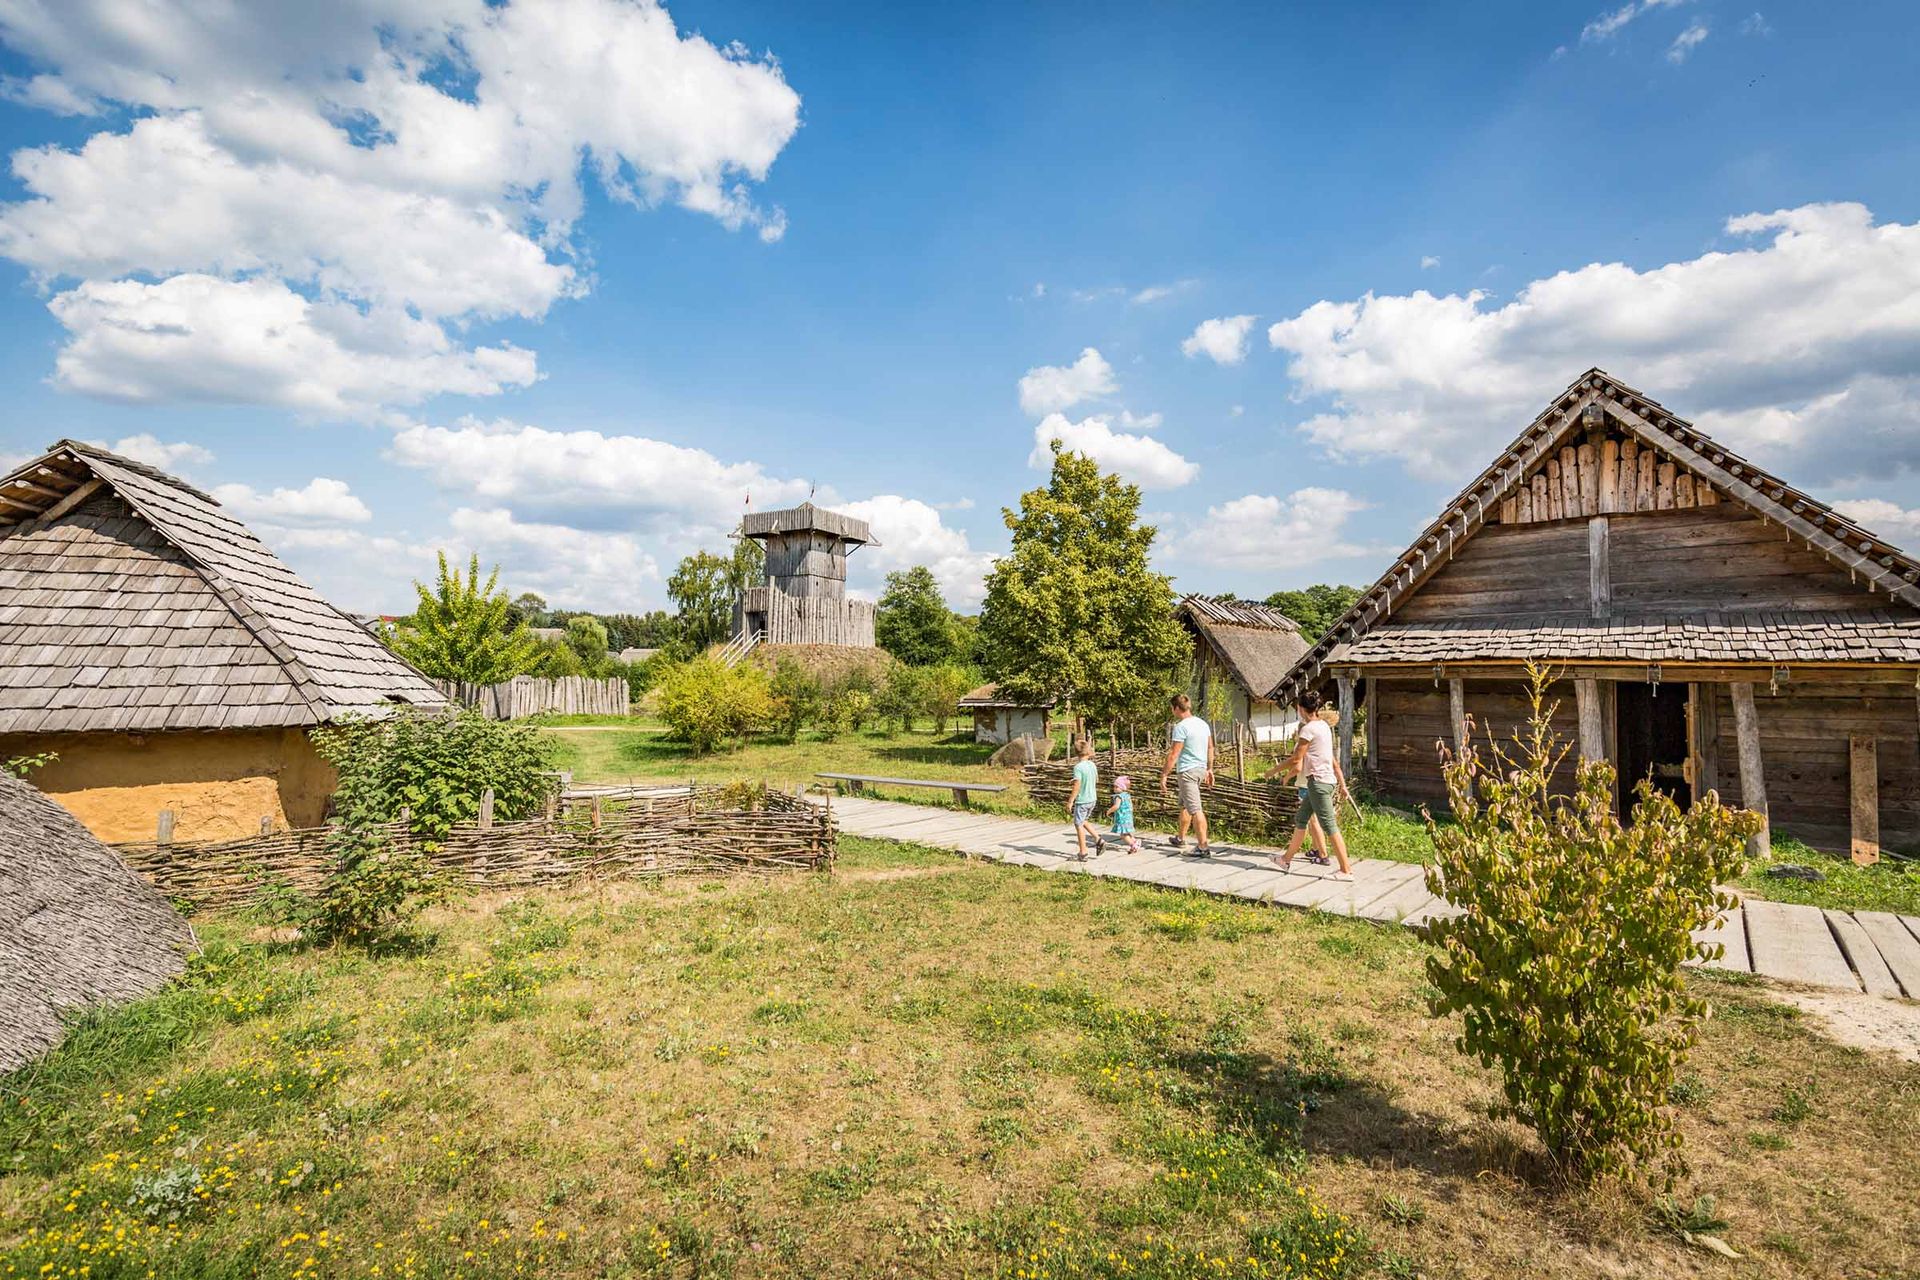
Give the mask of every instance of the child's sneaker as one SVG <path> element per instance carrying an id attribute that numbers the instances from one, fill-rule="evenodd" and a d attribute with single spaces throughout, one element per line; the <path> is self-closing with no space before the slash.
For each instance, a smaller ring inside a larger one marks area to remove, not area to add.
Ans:
<path id="1" fill-rule="evenodd" d="M 1178 835 L 1173 835 L 1169 840 L 1170 847 L 1176 850 L 1180 850 L 1184 848 L 1184 839 Z"/>
<path id="2" fill-rule="evenodd" d="M 1310 863 L 1315 865 L 1324 866 L 1332 865 L 1332 860 L 1327 855 L 1316 852 L 1309 852 L 1306 856 L 1306 860 Z"/>

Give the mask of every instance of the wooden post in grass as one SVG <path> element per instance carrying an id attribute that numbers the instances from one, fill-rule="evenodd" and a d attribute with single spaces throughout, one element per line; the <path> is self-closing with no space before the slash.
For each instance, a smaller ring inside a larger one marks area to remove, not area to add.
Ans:
<path id="1" fill-rule="evenodd" d="M 1850 853 L 1853 863 L 1869 867 L 1879 860 L 1879 823 L 1877 741 L 1872 734 L 1855 734 L 1850 737 Z"/>
<path id="2" fill-rule="evenodd" d="M 491 787 L 486 787 L 481 794 L 478 803 L 478 813 L 477 818 L 479 829 L 483 830 L 490 830 L 494 824 L 495 790 Z"/>

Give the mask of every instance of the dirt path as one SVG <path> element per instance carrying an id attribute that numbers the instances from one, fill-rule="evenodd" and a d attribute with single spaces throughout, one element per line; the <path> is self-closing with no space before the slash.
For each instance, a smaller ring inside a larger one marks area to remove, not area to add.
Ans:
<path id="1" fill-rule="evenodd" d="M 1771 990 L 1766 994 L 1805 1011 L 1826 1035 L 1843 1044 L 1863 1049 L 1889 1051 L 1907 1061 L 1920 1062 L 1920 1002 L 1865 995 L 1786 988 Z"/>

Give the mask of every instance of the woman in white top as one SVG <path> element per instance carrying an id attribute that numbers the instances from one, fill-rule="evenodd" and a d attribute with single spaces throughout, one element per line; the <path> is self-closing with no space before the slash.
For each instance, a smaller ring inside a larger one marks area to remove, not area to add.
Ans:
<path id="1" fill-rule="evenodd" d="M 1310 691 L 1300 694 L 1295 706 L 1301 720 L 1295 750 L 1284 769 L 1288 774 L 1304 775 L 1307 789 L 1306 802 L 1297 808 L 1294 828 L 1284 855 L 1274 855 L 1273 862 L 1284 871 L 1288 869 L 1316 819 L 1330 844 L 1339 867 L 1334 879 L 1352 880 L 1351 866 L 1344 837 L 1339 828 L 1337 805 L 1339 782 L 1334 755 L 1332 730 L 1318 715 L 1323 701 L 1317 693 Z"/>

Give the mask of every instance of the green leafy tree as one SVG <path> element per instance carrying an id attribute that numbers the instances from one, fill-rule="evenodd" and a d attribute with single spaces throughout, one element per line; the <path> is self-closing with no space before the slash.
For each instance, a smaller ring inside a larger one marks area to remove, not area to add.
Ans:
<path id="1" fill-rule="evenodd" d="M 685 557 L 667 581 L 668 596 L 676 606 L 679 634 L 691 652 L 699 652 L 726 639 L 731 632 L 734 600 L 741 591 L 765 582 L 765 550 L 755 541 L 741 536 L 730 555 L 723 556 L 702 550 Z"/>
<path id="2" fill-rule="evenodd" d="M 1576 1182 L 1622 1174 L 1662 1156 L 1669 1181 L 1681 1167 L 1678 1136 L 1667 1108 L 1668 1094 L 1709 1006 L 1689 992 L 1680 967 L 1686 960 L 1717 958 L 1724 946 L 1691 937 L 1737 901 L 1714 886 L 1733 880 L 1744 868 L 1746 844 L 1763 819 L 1722 805 L 1711 791 L 1685 811 L 1643 779 L 1630 825 L 1614 816 L 1615 769 L 1603 762 L 1580 762 L 1572 794 L 1554 794 L 1551 781 L 1569 749 L 1554 736 L 1546 669 L 1531 670 L 1532 720 L 1512 753 L 1494 743 L 1490 762 L 1471 747 L 1444 769 L 1455 824 L 1427 823 L 1436 854 L 1426 880 L 1464 912 L 1428 926 L 1437 951 L 1427 961 L 1434 1015 L 1461 1015 L 1460 1050 L 1501 1071 L 1509 1113 L 1535 1130 L 1557 1168 Z"/>
<path id="3" fill-rule="evenodd" d="M 933 721 L 937 729 L 950 725 L 959 715 L 958 700 L 979 683 L 975 673 L 955 663 L 945 663 L 934 667 L 922 669 L 920 713 Z"/>
<path id="4" fill-rule="evenodd" d="M 513 598 L 510 608 L 511 616 L 516 624 L 522 624 L 532 627 L 543 627 L 549 625 L 551 616 L 546 599 L 536 593 L 524 592 Z"/>
<path id="5" fill-rule="evenodd" d="M 903 663 L 913 666 L 928 666 L 955 659 L 958 647 L 957 625 L 953 615 L 947 607 L 930 568 L 917 566 L 889 573 L 876 608 L 875 634 L 878 645 Z"/>
<path id="6" fill-rule="evenodd" d="M 505 592 L 497 590 L 497 566 L 484 582 L 480 581 L 478 555 L 472 555 L 466 574 L 450 569 L 445 552 L 439 553 L 437 578 L 433 588 L 416 581 L 417 604 L 411 624 L 394 635 L 394 648 L 427 676 L 475 684 L 496 684 L 529 670 L 538 656 L 539 642 L 523 622 L 515 624 Z"/>
<path id="7" fill-rule="evenodd" d="M 898 721 L 903 731 L 911 731 L 914 719 L 922 712 L 925 701 L 925 683 L 921 669 L 901 662 L 891 666 L 882 685 L 875 695 L 873 709 L 880 718 Z"/>
<path id="8" fill-rule="evenodd" d="M 659 681 L 659 712 L 677 737 L 690 743 L 698 754 L 708 753 L 721 744 L 735 742 L 770 723 L 775 710 L 766 672 L 749 662 L 730 668 L 710 657 L 700 656 L 674 667 Z"/>
<path id="9" fill-rule="evenodd" d="M 1101 724 L 1120 717 L 1171 688 L 1171 677 L 1190 645 L 1176 618 L 1170 579 L 1150 570 L 1149 555 L 1157 530 L 1139 523 L 1140 489 L 1102 472 L 1093 461 L 1056 445 L 1049 484 L 1022 495 L 1019 511 L 1006 510 L 1003 517 L 1012 535 L 1010 553 L 997 561 L 988 578 L 977 656 L 987 675 L 1018 700 L 1070 702 L 1078 712 Z"/>
<path id="10" fill-rule="evenodd" d="M 775 729 L 789 742 L 796 741 L 802 727 L 817 717 L 822 697 L 821 683 L 795 660 L 783 657 L 776 665 L 770 683 L 770 693 L 773 701 L 772 722 Z"/>
<path id="11" fill-rule="evenodd" d="M 593 615 L 575 615 L 566 622 L 566 645 L 578 656 L 583 670 L 589 673 L 596 673 L 606 666 L 609 658 L 609 638 L 607 628 Z"/>
<path id="12" fill-rule="evenodd" d="M 1318 584 L 1302 589 L 1277 591 L 1266 597 L 1265 604 L 1279 610 L 1298 625 L 1304 638 L 1311 644 L 1324 636 L 1362 594 L 1362 588 L 1343 585 Z"/>
<path id="13" fill-rule="evenodd" d="M 663 611 L 655 610 L 642 615 L 620 613 L 605 616 L 601 619 L 607 629 L 609 648 L 615 652 L 629 648 L 647 648 L 658 649 L 668 647 L 679 634 L 675 617 Z"/>

